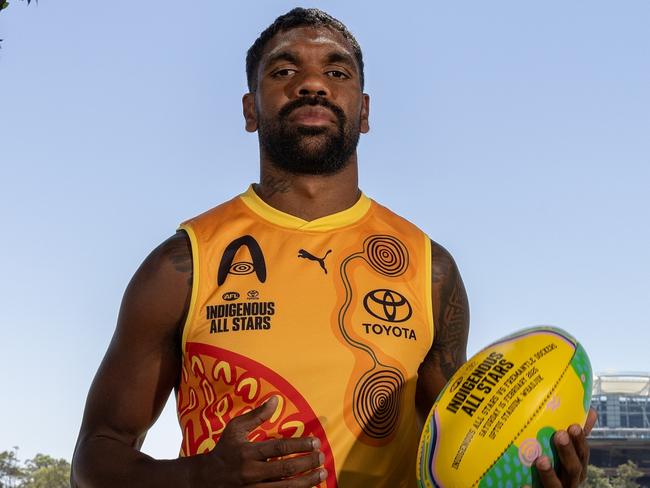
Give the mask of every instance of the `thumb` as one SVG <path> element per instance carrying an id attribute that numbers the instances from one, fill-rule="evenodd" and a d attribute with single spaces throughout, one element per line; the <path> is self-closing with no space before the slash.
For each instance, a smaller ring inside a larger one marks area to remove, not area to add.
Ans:
<path id="1" fill-rule="evenodd" d="M 597 420 L 597 413 L 595 409 L 591 408 L 590 409 L 585 423 L 584 430 L 586 436 L 588 436 L 589 435 Z"/>
<path id="2" fill-rule="evenodd" d="M 272 396 L 271 398 L 261 405 L 251 411 L 237 417 L 230 422 L 229 427 L 235 431 L 237 435 L 244 437 L 249 433 L 272 417 L 278 405 L 278 400 L 277 396 Z"/>

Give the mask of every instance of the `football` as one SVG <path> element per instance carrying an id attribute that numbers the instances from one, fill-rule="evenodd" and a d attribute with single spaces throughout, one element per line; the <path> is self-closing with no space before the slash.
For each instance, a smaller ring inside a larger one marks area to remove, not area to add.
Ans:
<path id="1" fill-rule="evenodd" d="M 486 347 L 473 356 L 454 374 L 438 397 L 425 423 L 421 436 L 416 469 L 419 487 L 458 488 L 478 487 L 517 488 L 525 485 L 539 486 L 532 463 L 541 455 L 547 455 L 556 467 L 557 459 L 551 441 L 555 431 L 568 428 L 572 424 L 584 425 L 590 405 L 593 379 L 590 362 L 584 349 L 571 335 L 559 328 L 545 326 L 525 329 L 508 336 Z"/>

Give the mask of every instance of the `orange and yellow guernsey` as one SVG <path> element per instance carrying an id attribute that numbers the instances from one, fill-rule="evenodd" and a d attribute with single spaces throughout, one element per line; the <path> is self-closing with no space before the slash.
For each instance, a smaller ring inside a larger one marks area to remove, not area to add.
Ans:
<path id="1" fill-rule="evenodd" d="M 183 370 L 177 400 L 178 415 L 183 435 L 181 455 L 188 456 L 212 450 L 229 420 L 256 407 L 275 394 L 281 400 L 272 418 L 250 434 L 252 442 L 272 437 L 315 436 L 320 439 L 329 476 L 320 488 L 369 486 L 391 488 L 416 486 L 414 471 L 419 435 L 414 408 L 417 371 L 433 340 L 430 282 L 430 241 L 420 229 L 363 195 L 350 209 L 308 222 L 281 212 L 265 204 L 251 188 L 243 194 L 181 225 L 191 240 L 193 259 L 193 285 L 191 303 L 183 333 Z"/>

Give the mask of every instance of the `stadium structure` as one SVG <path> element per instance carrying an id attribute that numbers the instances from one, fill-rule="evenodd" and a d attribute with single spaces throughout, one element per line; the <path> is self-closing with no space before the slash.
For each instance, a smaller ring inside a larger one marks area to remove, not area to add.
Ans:
<path id="1" fill-rule="evenodd" d="M 598 413 L 598 421 L 590 436 L 590 464 L 603 468 L 609 474 L 613 474 L 617 466 L 630 460 L 634 462 L 645 475 L 637 481 L 644 486 L 650 486 L 650 373 L 622 373 L 618 372 L 601 374 L 594 377 L 592 400 L 592 406 Z"/>

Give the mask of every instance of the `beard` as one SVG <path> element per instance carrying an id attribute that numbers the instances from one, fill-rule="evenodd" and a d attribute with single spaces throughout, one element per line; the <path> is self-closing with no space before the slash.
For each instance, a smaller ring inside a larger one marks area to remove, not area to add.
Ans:
<path id="1" fill-rule="evenodd" d="M 342 109 L 322 97 L 301 97 L 285 105 L 274 120 L 260 120 L 258 130 L 260 145 L 273 165 L 292 174 L 311 175 L 329 175 L 337 173 L 345 167 L 356 149 L 360 135 L 358 123 L 350 125 Z M 312 106 L 320 105 L 331 110 L 337 118 L 336 130 L 329 126 L 323 127 L 289 126 L 288 117 L 293 110 L 307 105 Z"/>

